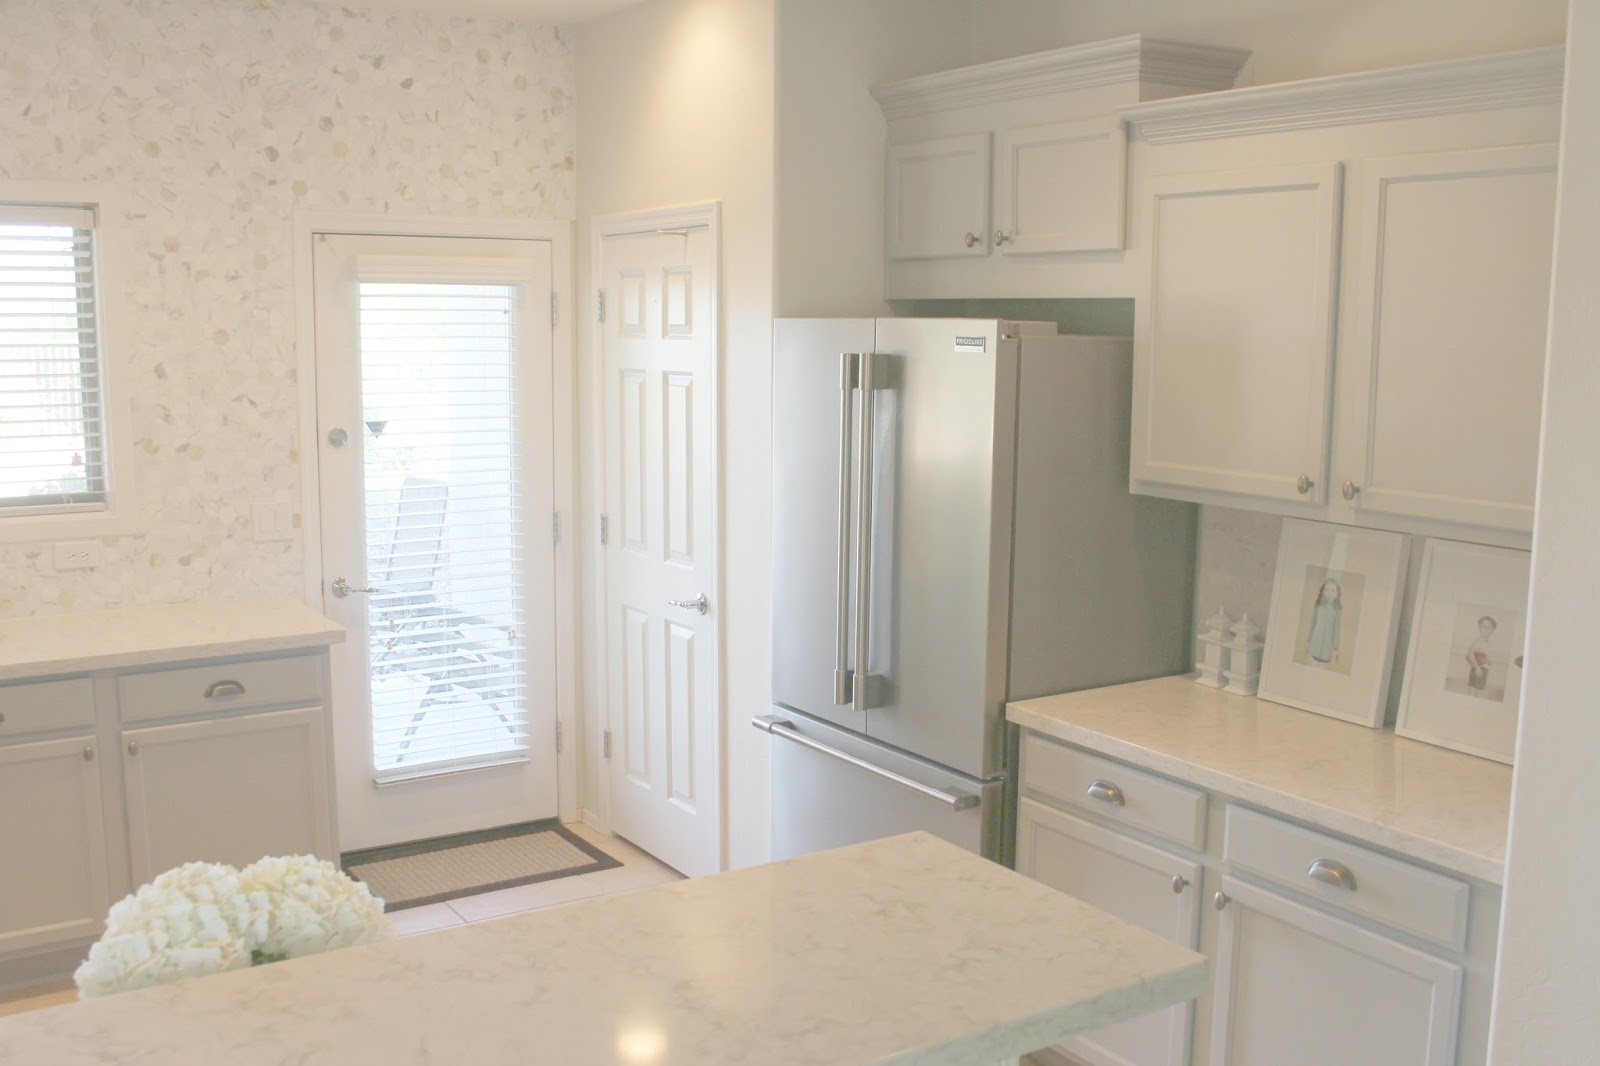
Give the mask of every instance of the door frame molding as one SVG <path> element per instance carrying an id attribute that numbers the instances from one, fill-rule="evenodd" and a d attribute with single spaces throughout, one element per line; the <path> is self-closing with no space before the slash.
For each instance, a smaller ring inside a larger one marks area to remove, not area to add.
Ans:
<path id="1" fill-rule="evenodd" d="M 556 638 L 556 718 L 563 739 L 557 755 L 558 815 L 562 823 L 578 821 L 578 677 L 582 652 L 573 636 L 579 632 L 577 521 L 576 391 L 574 269 L 574 226 L 572 222 L 294 210 L 291 216 L 299 428 L 298 435 L 305 601 L 319 611 L 325 577 L 322 559 L 316 373 L 313 244 L 318 234 L 546 240 L 551 244 L 553 291 L 556 309 L 552 338 L 553 378 L 553 481 L 555 509 L 562 515 L 562 534 L 555 546 Z"/>
<path id="2" fill-rule="evenodd" d="M 708 385 L 711 426 L 711 502 L 714 519 L 708 532 L 711 561 L 708 597 L 715 606 L 713 649 L 717 690 L 711 729 L 717 767 L 715 801 L 711 806 L 717 839 L 718 869 L 726 869 L 728 856 L 726 705 L 726 634 L 721 593 L 724 575 L 722 486 L 724 465 L 722 397 L 723 370 L 721 284 L 722 276 L 721 201 L 706 201 L 639 211 L 594 216 L 590 219 L 589 324 L 591 340 L 588 373 L 590 431 L 584 440 L 594 460 L 590 487 L 596 506 L 591 517 L 596 525 L 606 505 L 607 446 L 604 385 L 604 333 L 597 320 L 598 295 L 604 283 L 603 241 L 608 237 L 686 227 L 706 227 L 710 240 L 712 283 L 710 290 L 710 334 L 712 373 Z M 593 588 L 585 603 L 585 678 L 593 683 L 594 726 L 599 730 L 612 729 L 608 663 L 610 655 L 606 605 L 608 576 L 604 555 L 597 536 L 585 538 L 585 546 L 595 552 Z M 612 827 L 612 770 L 596 736 L 592 745 L 586 735 L 583 747 L 595 750 L 601 785 L 594 790 L 600 809 L 584 814 L 597 830 L 610 834 Z"/>

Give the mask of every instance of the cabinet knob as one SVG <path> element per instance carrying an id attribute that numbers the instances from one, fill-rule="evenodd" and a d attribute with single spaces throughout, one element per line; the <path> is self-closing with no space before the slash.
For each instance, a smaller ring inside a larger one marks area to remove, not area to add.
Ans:
<path id="1" fill-rule="evenodd" d="M 85 761 L 93 761 L 95 754 L 95 748 L 91 745 L 83 747 L 82 755 Z"/>
<path id="2" fill-rule="evenodd" d="M 137 756 L 139 748 L 136 742 L 130 741 L 127 745 L 127 751 L 130 756 Z"/>
<path id="3" fill-rule="evenodd" d="M 1099 801 L 1125 807 L 1125 797 L 1121 789 L 1114 784 L 1097 778 L 1089 784 L 1086 790 L 1087 796 Z"/>
<path id="4" fill-rule="evenodd" d="M 1011 238 L 1007 235 L 1005 231 L 996 229 L 994 236 L 994 242 L 997 246 L 1007 243 Z"/>
<path id="5" fill-rule="evenodd" d="M 1171 887 L 1174 894 L 1181 894 L 1189 884 L 1188 880 L 1180 875 L 1174 875 L 1171 881 Z"/>
<path id="6" fill-rule="evenodd" d="M 1215 894 L 1213 898 L 1213 906 L 1218 912 L 1223 910 L 1231 903 L 1231 898 L 1225 893 L 1219 890 Z"/>
<path id="7" fill-rule="evenodd" d="M 1353 501 L 1361 489 L 1351 481 L 1348 480 L 1343 483 L 1342 492 L 1343 498 L 1347 501 Z"/>
<path id="8" fill-rule="evenodd" d="M 1299 494 L 1308 496 L 1315 483 L 1309 476 L 1302 474 L 1298 479 L 1296 483 L 1296 487 Z"/>
<path id="9" fill-rule="evenodd" d="M 1307 870 L 1307 876 L 1330 886 L 1352 891 L 1356 890 L 1356 880 L 1352 871 L 1346 866 L 1333 860 L 1316 859 Z"/>
<path id="10" fill-rule="evenodd" d="M 966 247 L 971 248 L 977 245 L 980 240 L 979 236 L 974 232 L 968 231 L 964 238 Z"/>

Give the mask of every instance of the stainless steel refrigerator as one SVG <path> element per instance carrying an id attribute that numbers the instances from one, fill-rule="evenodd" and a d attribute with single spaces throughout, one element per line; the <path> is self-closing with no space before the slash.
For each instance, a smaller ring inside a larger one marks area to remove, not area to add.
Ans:
<path id="1" fill-rule="evenodd" d="M 1131 343 L 1124 337 L 1055 336 L 1055 325 L 998 319 L 779 319 L 774 330 L 774 633 L 771 713 L 754 719 L 771 737 L 773 858 L 782 858 L 919 828 L 1001 861 L 1010 861 L 1012 795 L 1005 701 L 1174 673 L 1189 668 L 1195 513 L 1190 505 L 1133 496 L 1128 491 Z"/>

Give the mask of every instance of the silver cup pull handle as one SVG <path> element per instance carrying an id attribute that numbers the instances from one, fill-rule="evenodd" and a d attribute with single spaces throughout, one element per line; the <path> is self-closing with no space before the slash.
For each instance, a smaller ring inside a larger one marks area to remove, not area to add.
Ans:
<path id="1" fill-rule="evenodd" d="M 704 615 L 708 612 L 708 602 L 706 596 L 702 593 L 691 599 L 671 599 L 667 601 L 670 606 L 695 611 L 699 614 Z"/>
<path id="2" fill-rule="evenodd" d="M 1097 778 L 1089 784 L 1086 790 L 1086 796 L 1099 801 L 1119 806 L 1125 806 L 1125 796 L 1121 789 L 1114 784 Z"/>
<path id="3" fill-rule="evenodd" d="M 1316 859 L 1307 870 L 1307 876 L 1332 887 L 1354 891 L 1356 887 L 1356 880 L 1352 871 L 1344 865 L 1335 861 L 1326 859 Z"/>

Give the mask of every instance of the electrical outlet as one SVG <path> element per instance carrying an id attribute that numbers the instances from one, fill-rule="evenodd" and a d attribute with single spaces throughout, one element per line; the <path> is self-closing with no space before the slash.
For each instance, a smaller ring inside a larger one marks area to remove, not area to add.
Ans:
<path id="1" fill-rule="evenodd" d="M 54 545 L 54 558 L 56 571 L 60 571 L 95 568 L 100 563 L 100 545 L 94 541 L 78 541 L 74 542 L 59 542 Z"/>

